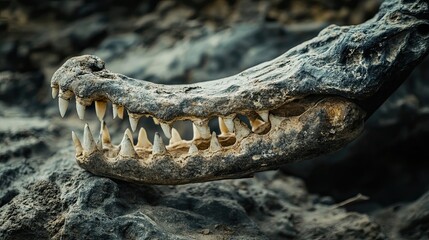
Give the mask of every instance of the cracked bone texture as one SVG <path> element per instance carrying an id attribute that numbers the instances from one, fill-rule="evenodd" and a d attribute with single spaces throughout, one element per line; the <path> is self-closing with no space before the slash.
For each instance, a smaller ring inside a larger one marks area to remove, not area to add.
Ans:
<path id="1" fill-rule="evenodd" d="M 206 181 L 244 176 L 254 172 L 276 168 L 283 164 L 306 159 L 337 150 L 356 138 L 362 128 L 363 119 L 369 116 L 404 80 L 409 73 L 427 54 L 429 47 L 428 36 L 425 31 L 429 23 L 426 18 L 427 12 L 425 3 L 403 5 L 401 1 L 386 1 L 376 16 L 360 25 L 340 27 L 330 26 L 321 31 L 318 36 L 297 46 L 276 58 L 229 77 L 203 83 L 180 85 L 162 85 L 130 78 L 107 70 L 103 61 L 96 56 L 86 55 L 70 59 L 53 74 L 51 87 L 60 89 L 59 101 L 64 102 L 74 95 L 89 102 L 95 101 L 97 115 L 100 119 L 98 103 L 108 101 L 125 107 L 129 113 L 133 131 L 138 123 L 132 120 L 134 115 L 147 115 L 159 122 L 167 138 L 171 137 L 170 124 L 177 120 L 191 120 L 202 139 L 210 139 L 209 118 L 239 114 L 266 113 L 258 115 L 266 119 L 271 110 L 273 115 L 279 114 L 286 118 L 277 126 L 265 123 L 253 116 L 249 116 L 252 134 L 245 127 L 237 128 L 234 144 L 222 147 L 213 135 L 208 151 L 203 151 L 197 155 L 183 154 L 165 149 L 157 134 L 152 153 L 136 155 L 132 158 L 117 157 L 113 158 L 99 151 L 89 151 L 77 160 L 80 166 L 95 174 L 133 182 L 157 184 L 177 184 Z M 298 115 L 288 115 L 292 110 L 288 107 L 300 100 L 304 102 L 300 108 L 305 108 Z M 64 106 L 59 111 L 64 115 Z"/>
<path id="2" fill-rule="evenodd" d="M 304 40 L 316 35 L 320 26 L 308 17 L 312 14 L 319 20 L 341 24 L 356 24 L 373 15 L 378 1 L 359 1 L 352 5 L 349 1 L 275 1 L 268 7 L 263 6 L 269 1 L 261 1 L 256 5 L 241 0 L 232 6 L 220 1 L 162 1 L 155 7 L 150 7 L 151 1 L 143 1 L 126 9 L 127 14 L 120 13 L 127 1 L 113 2 L 114 8 L 101 14 L 96 10 L 105 8 L 105 2 L 94 2 L 88 5 L 81 1 L 43 1 L 37 5 L 26 5 L 21 1 L 15 1 L 10 10 L 2 8 L 0 26 L 0 168 L 0 239 L 74 239 L 78 238 L 129 239 L 137 238 L 180 239 L 360 239 L 421 239 L 427 237 L 427 210 L 426 197 L 419 198 L 427 191 L 429 170 L 427 163 L 428 113 L 428 60 L 418 67 L 409 80 L 368 120 L 364 135 L 350 147 L 321 159 L 294 164 L 296 170 L 287 172 L 302 177 L 311 192 L 335 197 L 320 197 L 307 194 L 302 181 L 280 173 L 273 178 L 259 175 L 252 180 L 222 181 L 171 187 L 152 186 L 148 187 L 96 177 L 75 166 L 70 134 L 73 129 L 82 140 L 83 123 L 78 121 L 72 99 L 64 120 L 59 121 L 57 102 L 53 103 L 47 88 L 52 73 L 65 61 L 65 57 L 93 53 L 105 60 L 110 70 L 137 78 L 166 83 L 185 83 L 207 80 L 227 76 L 274 57 Z M 119 144 L 124 130 L 129 126 L 128 119 L 112 123 L 109 105 L 105 118 L 108 123 L 115 144 Z M 339 202 L 360 192 L 369 196 L 371 200 L 346 206 L 347 210 L 333 209 L 333 201 Z M 85 117 L 97 138 L 98 125 L 93 106 L 88 107 Z M 192 17 L 192 24 L 184 22 L 191 10 L 197 14 Z M 199 19 L 202 15 L 212 28 L 205 28 Z M 306 24 L 282 26 L 276 23 L 302 23 Z M 240 23 L 246 16 L 253 24 Z M 50 14 L 38 17 L 47 8 Z M 258 25 L 264 18 L 272 22 Z M 151 140 L 154 129 L 147 129 Z M 60 35 L 53 31 L 51 26 L 60 30 Z M 244 210 L 247 215 L 222 213 L 238 213 Z M 117 14 L 106 18 L 108 12 Z M 232 27 L 223 31 L 225 24 Z M 174 216 L 175 223 L 168 222 Z M 138 13 L 137 24 L 134 13 Z"/>

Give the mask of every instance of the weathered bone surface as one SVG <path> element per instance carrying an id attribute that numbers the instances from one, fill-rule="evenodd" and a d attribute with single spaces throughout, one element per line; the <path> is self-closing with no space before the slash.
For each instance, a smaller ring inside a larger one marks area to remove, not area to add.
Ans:
<path id="1" fill-rule="evenodd" d="M 107 101 L 112 101 L 115 115 L 123 117 L 124 108 L 128 111 L 132 130 L 136 128 L 139 118 L 143 116 L 153 117 L 155 121 L 160 123 L 165 135 L 171 139 L 169 146 L 164 146 L 157 133 L 152 144 L 148 141 L 144 128 L 140 131 L 138 144 L 133 144 L 127 131 L 120 146 L 111 144 L 107 128 L 103 123 L 99 143 L 95 144 L 90 129 L 86 127 L 82 146 L 77 136 L 73 134 L 77 160 L 80 166 L 96 174 L 136 182 L 156 184 L 178 184 L 241 177 L 254 172 L 275 168 L 286 163 L 312 157 L 339 149 L 360 134 L 364 121 L 401 83 L 428 52 L 429 42 L 429 5 L 427 1 L 390 0 L 383 3 L 378 14 L 370 20 L 360 25 L 343 27 L 331 26 L 323 30 L 317 37 L 294 48 L 275 59 L 249 69 L 237 75 L 213 81 L 187 85 L 161 85 L 134 79 L 108 71 L 97 56 L 82 56 L 69 59 L 52 77 L 53 97 L 59 92 L 60 114 L 64 115 L 71 96 L 76 95 L 79 117 L 83 118 L 84 109 L 94 101 L 98 118 L 103 119 Z M 175 130 L 171 130 L 170 124 L 179 120 L 190 120 L 194 122 L 194 139 L 188 141 L 182 140 Z M 214 136 L 207 125 L 209 119 L 218 117 L 222 134 Z M 237 118 L 237 114 L 246 115 L 250 120 L 251 130 Z"/>

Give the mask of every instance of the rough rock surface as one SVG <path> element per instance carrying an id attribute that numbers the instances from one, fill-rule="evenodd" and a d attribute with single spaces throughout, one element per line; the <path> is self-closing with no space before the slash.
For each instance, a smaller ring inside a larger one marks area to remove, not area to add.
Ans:
<path id="1" fill-rule="evenodd" d="M 372 239 L 376 238 L 403 239 L 427 239 L 427 192 L 429 188 L 429 173 L 427 144 L 429 120 L 428 116 L 429 98 L 429 60 L 424 61 L 405 84 L 373 116 L 366 128 L 366 134 L 351 147 L 326 158 L 298 163 L 292 171 L 246 180 L 227 181 L 174 187 L 145 187 L 92 176 L 76 166 L 70 142 L 70 130 L 82 129 L 83 124 L 72 114 L 59 121 L 57 104 L 50 99 L 49 82 L 53 72 L 70 56 L 105 51 L 112 58 L 107 64 L 119 63 L 136 51 L 147 52 L 179 52 L 177 48 L 186 42 L 203 41 L 218 34 L 224 36 L 221 41 L 226 47 L 229 40 L 228 28 L 236 29 L 249 25 L 254 29 L 267 22 L 281 29 L 285 26 L 287 33 L 293 26 L 296 39 L 293 45 L 312 37 L 318 27 L 327 23 L 356 24 L 374 15 L 378 1 L 275 1 L 265 8 L 265 0 L 252 5 L 244 1 L 176 1 L 138 1 L 109 1 L 111 8 L 100 2 L 68 1 L 64 2 L 50 1 L 35 4 L 20 0 L 11 5 L 7 2 L 0 2 L 0 75 L 2 79 L 0 91 L 0 177 L 0 239 L 17 239 L 78 238 L 79 234 L 102 234 L 111 239 L 128 234 L 128 238 L 153 234 L 159 239 L 168 236 L 179 238 L 218 239 L 221 235 L 228 239 L 240 235 L 262 239 Z M 228 72 L 201 71 L 201 65 L 193 65 L 182 75 L 190 77 L 171 80 L 177 82 L 190 82 L 210 79 L 242 70 L 250 64 L 268 60 L 263 57 L 283 53 L 282 42 L 291 39 L 292 35 L 271 31 L 254 30 L 266 34 L 255 37 L 255 42 Z M 84 44 L 67 42 L 63 47 L 59 41 L 54 47 L 54 37 L 65 37 L 58 32 L 70 31 L 71 26 L 80 27 L 75 33 L 87 32 L 90 40 Z M 346 205 L 347 210 L 335 209 L 333 204 L 360 193 L 370 196 L 370 201 Z M 97 18 L 99 25 L 90 31 L 85 24 L 76 25 L 86 18 Z M 110 124 L 112 133 L 119 133 L 128 123 L 124 121 Z M 230 55 L 216 56 L 219 62 L 228 61 Z M 305 191 L 304 182 L 310 192 L 333 197 L 318 197 Z M 179 217 L 169 223 L 167 212 Z M 230 220 L 229 211 L 243 219 Z M 218 66 L 210 57 L 205 66 Z M 44 81 L 40 86 L 37 77 L 43 72 Z M 205 203 L 215 209 L 224 211 L 204 210 Z M 90 124 L 96 117 L 88 112 Z M 291 174 L 302 177 L 304 181 L 289 176 Z M 305 25 L 288 25 L 305 21 Z M 19 90 L 18 85 L 25 87 L 24 93 Z M 361 214 L 350 212 L 357 209 Z M 185 75 L 190 70 L 194 75 Z M 72 103 L 68 110 L 75 109 Z M 101 224 L 115 222 L 119 224 Z"/>
<path id="2" fill-rule="evenodd" d="M 139 47 L 138 42 L 134 35 L 123 35 L 106 38 L 96 50 L 89 50 L 85 53 L 94 54 L 104 60 L 112 72 L 117 72 L 135 78 L 158 83 L 192 83 L 220 78 L 235 74 L 239 70 L 243 70 L 256 65 L 264 61 L 271 60 L 287 50 L 292 46 L 296 45 L 316 35 L 321 29 L 324 24 L 301 25 L 296 27 L 286 28 L 277 23 L 253 24 L 243 24 L 236 25 L 232 28 L 209 34 L 205 37 L 196 39 L 192 41 L 178 41 L 172 49 L 145 48 Z M 228 39 L 227 43 L 223 39 Z"/>

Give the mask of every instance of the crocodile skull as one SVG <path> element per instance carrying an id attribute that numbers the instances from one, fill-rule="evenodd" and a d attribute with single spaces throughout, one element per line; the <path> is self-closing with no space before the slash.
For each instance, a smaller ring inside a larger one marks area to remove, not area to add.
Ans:
<path id="1" fill-rule="evenodd" d="M 69 100 L 75 96 L 78 115 L 82 119 L 86 107 L 95 102 L 96 114 L 102 122 L 99 138 L 96 142 L 87 124 L 84 129 L 83 143 L 72 133 L 78 165 L 95 174 L 139 183 L 158 184 L 180 184 L 246 176 L 254 172 L 276 168 L 286 163 L 313 157 L 339 149 L 357 137 L 362 130 L 365 119 L 394 91 L 428 52 L 429 38 L 428 3 L 424 1 L 407 1 L 393 0 L 384 2 L 378 14 L 370 20 L 360 25 L 342 27 L 330 26 L 320 32 L 318 36 L 290 50 L 277 58 L 246 70 L 236 75 L 217 80 L 187 85 L 163 85 L 130 78 L 107 70 L 103 61 L 95 56 L 86 55 L 69 59 L 52 77 L 51 85 L 54 98 L 59 92 L 59 104 L 61 116 L 65 113 Z M 152 142 L 148 140 L 144 127 L 139 129 L 137 144 L 133 142 L 131 131 L 126 130 L 119 146 L 112 144 L 107 127 L 103 120 L 107 101 L 112 103 L 114 116 L 122 118 L 127 110 L 131 127 L 134 132 L 141 117 L 150 117 L 160 125 L 166 137 L 170 138 L 170 144 L 166 146 L 157 132 Z M 193 139 L 183 140 L 175 129 L 170 128 L 173 122 L 190 119 L 193 123 Z M 220 136 L 210 130 L 208 123 L 211 118 L 219 118 Z M 248 116 L 251 125 L 250 129 L 239 119 L 238 115 Z"/>

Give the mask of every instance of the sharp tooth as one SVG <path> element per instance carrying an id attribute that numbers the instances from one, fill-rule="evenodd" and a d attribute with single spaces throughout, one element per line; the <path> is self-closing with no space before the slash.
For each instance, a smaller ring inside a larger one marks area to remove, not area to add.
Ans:
<path id="1" fill-rule="evenodd" d="M 64 116 L 68 107 L 69 101 L 64 99 L 60 97 L 58 98 L 59 100 L 59 109 L 61 117 L 65 117 Z"/>
<path id="2" fill-rule="evenodd" d="M 81 143 L 79 139 L 75 133 L 76 132 L 72 131 L 72 138 L 74 145 L 76 153 L 76 156 L 78 156 L 82 155 L 83 151 L 83 149 Z"/>
<path id="3" fill-rule="evenodd" d="M 169 142 L 170 145 L 173 145 L 174 144 L 182 141 L 182 139 L 178 131 L 174 128 L 172 128 L 172 136 Z"/>
<path id="4" fill-rule="evenodd" d="M 134 144 L 133 140 L 133 136 L 131 131 L 130 131 L 128 127 L 125 131 L 125 133 L 130 139 L 133 144 Z"/>
<path id="5" fill-rule="evenodd" d="M 197 147 L 193 142 L 190 146 L 188 153 L 190 154 L 197 153 L 198 152 L 198 148 Z"/>
<path id="6" fill-rule="evenodd" d="M 127 132 L 125 132 L 122 140 L 120 146 L 120 150 L 119 155 L 120 155 L 124 157 L 137 157 L 137 154 L 134 149 L 133 146 L 132 140 L 130 138 Z"/>
<path id="7" fill-rule="evenodd" d="M 222 117 L 218 117 L 219 126 L 221 133 L 221 135 L 227 134 L 229 131 L 229 130 L 225 124 L 225 123 Z"/>
<path id="8" fill-rule="evenodd" d="M 160 123 L 158 119 L 154 117 L 153 116 L 153 120 L 154 124 L 159 125 Z"/>
<path id="9" fill-rule="evenodd" d="M 201 138 L 201 136 L 195 124 L 193 122 L 193 140 L 196 140 Z"/>
<path id="10" fill-rule="evenodd" d="M 252 131 L 255 132 L 257 131 L 259 127 L 265 124 L 265 122 L 256 118 L 257 119 L 250 120 L 250 123 L 252 127 Z"/>
<path id="11" fill-rule="evenodd" d="M 171 128 L 169 124 L 164 123 L 160 123 L 162 129 L 166 137 L 170 139 L 171 137 Z"/>
<path id="12" fill-rule="evenodd" d="M 89 128 L 88 124 L 85 124 L 84 131 L 84 135 L 83 144 L 84 154 L 88 154 L 88 155 L 96 151 L 97 149 L 97 147 L 92 134 Z"/>
<path id="13" fill-rule="evenodd" d="M 195 121 L 194 124 L 200 134 L 200 135 L 203 139 L 207 139 L 211 137 L 210 132 L 209 126 L 208 125 L 208 121 L 204 120 L 198 120 L 200 121 Z"/>
<path id="14" fill-rule="evenodd" d="M 102 121 L 101 127 L 102 141 L 103 144 L 110 144 L 111 142 L 110 134 L 109 132 L 106 124 L 105 121 Z"/>
<path id="15" fill-rule="evenodd" d="M 221 149 L 221 146 L 218 140 L 215 132 L 212 132 L 210 144 L 209 150 L 212 152 L 217 151 Z"/>
<path id="16" fill-rule="evenodd" d="M 116 109 L 118 109 L 118 105 L 112 103 L 112 107 L 113 119 L 115 119 L 116 118 L 118 114 L 118 110 Z"/>
<path id="17" fill-rule="evenodd" d="M 52 87 L 52 98 L 55 99 L 58 94 L 59 90 L 59 89 L 55 87 Z"/>
<path id="18" fill-rule="evenodd" d="M 130 115 L 129 113 L 129 120 L 131 128 L 133 132 L 136 130 L 140 117 L 138 117 L 135 115 Z"/>
<path id="19" fill-rule="evenodd" d="M 84 118 L 85 113 L 85 109 L 86 107 L 84 105 L 80 104 L 77 98 L 76 99 L 76 108 L 79 119 L 83 120 Z"/>
<path id="20" fill-rule="evenodd" d="M 257 111 L 258 115 L 262 118 L 264 122 L 268 122 L 269 120 L 269 111 L 267 110 L 263 110 L 261 111 Z"/>
<path id="21" fill-rule="evenodd" d="M 280 125 L 282 121 L 283 121 L 287 118 L 277 116 L 270 114 L 269 117 L 270 122 L 272 127 L 276 127 Z"/>
<path id="22" fill-rule="evenodd" d="M 99 120 L 102 121 L 105 115 L 107 104 L 106 102 L 100 101 L 95 101 L 95 106 L 96 114 Z"/>
<path id="23" fill-rule="evenodd" d="M 239 118 L 236 118 L 235 120 L 234 118 L 235 135 L 237 141 L 238 141 L 249 135 L 251 132 L 246 125 L 239 120 Z"/>
<path id="24" fill-rule="evenodd" d="M 140 128 L 138 136 L 138 142 L 136 146 L 136 147 L 143 148 L 148 148 L 152 147 L 152 145 L 149 140 L 147 136 L 146 130 L 144 128 Z"/>
<path id="25" fill-rule="evenodd" d="M 165 147 L 161 137 L 158 132 L 156 132 L 154 138 L 153 146 L 153 150 L 152 153 L 155 154 L 162 154 L 167 152 L 166 148 Z"/>
<path id="26" fill-rule="evenodd" d="M 117 114 L 120 119 L 123 119 L 124 115 L 124 108 L 125 107 L 121 106 L 116 105 L 117 109 Z"/>
<path id="27" fill-rule="evenodd" d="M 223 118 L 224 123 L 225 125 L 231 133 L 234 132 L 234 125 L 233 120 L 235 116 L 229 116 L 231 117 L 227 117 Z"/>

